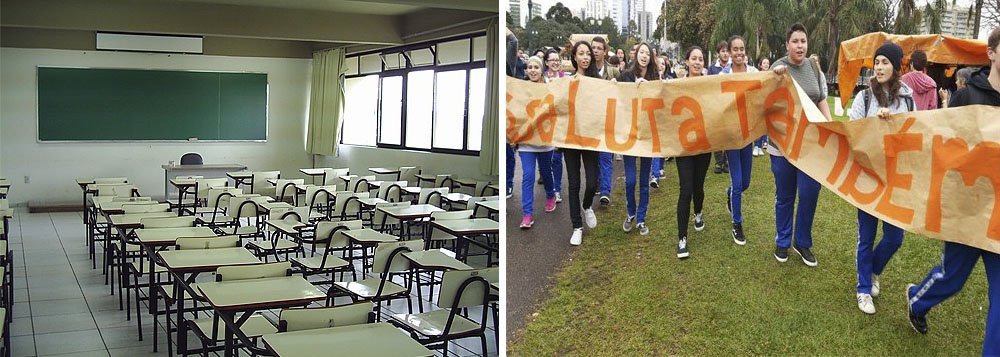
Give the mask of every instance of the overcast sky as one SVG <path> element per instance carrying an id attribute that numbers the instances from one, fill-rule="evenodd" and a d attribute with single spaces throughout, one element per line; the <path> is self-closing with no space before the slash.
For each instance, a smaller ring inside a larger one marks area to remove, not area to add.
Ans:
<path id="1" fill-rule="evenodd" d="M 552 6 L 558 2 L 562 2 L 566 7 L 578 12 L 580 8 L 584 8 L 587 0 L 531 0 L 540 4 L 542 9 L 543 14 Z M 652 12 L 654 21 L 660 14 L 660 8 L 663 4 L 663 0 L 646 0 L 645 10 Z M 986 41 L 990 29 L 981 28 L 980 33 L 980 39 Z M 957 4 L 968 7 L 972 4 L 974 0 L 957 0 Z M 522 13 L 526 14 L 528 0 L 521 0 Z M 926 0 L 916 0 L 916 3 L 921 7 L 929 1 Z M 607 2 L 616 1 L 620 2 L 622 0 L 606 0 Z"/>

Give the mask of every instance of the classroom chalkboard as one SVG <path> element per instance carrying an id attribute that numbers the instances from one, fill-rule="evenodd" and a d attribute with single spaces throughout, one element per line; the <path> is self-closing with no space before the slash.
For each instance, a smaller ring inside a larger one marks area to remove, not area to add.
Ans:
<path id="1" fill-rule="evenodd" d="M 38 67 L 38 141 L 129 141 L 152 140 L 187 140 L 194 137 L 200 140 L 266 140 L 267 122 L 267 75 L 262 73 L 248 73 L 124 69 Z"/>

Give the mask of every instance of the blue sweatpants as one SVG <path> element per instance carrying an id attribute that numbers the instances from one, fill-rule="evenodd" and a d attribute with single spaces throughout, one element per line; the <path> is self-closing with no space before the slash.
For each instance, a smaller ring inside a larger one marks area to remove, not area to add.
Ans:
<path id="1" fill-rule="evenodd" d="M 601 196 L 610 196 L 611 194 L 613 167 L 613 161 L 614 153 L 599 152 L 599 191 Z"/>
<path id="2" fill-rule="evenodd" d="M 781 156 L 770 155 L 772 164 L 771 169 L 775 178 L 776 193 L 775 208 L 776 236 L 776 245 L 780 248 L 790 248 L 794 236 L 794 245 L 804 248 L 812 248 L 811 230 L 815 214 L 818 197 L 821 187 L 819 183 L 801 171 Z M 796 209 L 796 198 L 798 198 L 798 204 Z"/>
<path id="3" fill-rule="evenodd" d="M 659 179 L 663 177 L 660 172 L 663 168 L 663 166 L 665 159 L 661 157 L 652 159 L 651 170 L 652 177 Z"/>
<path id="4" fill-rule="evenodd" d="M 751 180 L 752 169 L 753 149 L 752 145 L 748 145 L 740 150 L 726 150 L 726 154 L 729 165 L 731 185 L 728 191 L 730 198 L 733 223 L 742 223 L 742 195 L 749 187 Z"/>
<path id="5" fill-rule="evenodd" d="M 552 151 L 551 160 L 552 181 L 554 192 L 561 192 L 561 186 L 564 169 L 563 168 L 563 153 L 559 150 Z"/>
<path id="6" fill-rule="evenodd" d="M 519 151 L 519 155 L 521 159 L 522 171 L 522 210 L 524 215 L 533 214 L 535 171 L 537 162 L 537 168 L 540 173 L 547 198 L 554 197 L 554 191 L 552 183 L 551 160 L 552 151 L 540 152 L 535 152 Z"/>
<path id="7" fill-rule="evenodd" d="M 1000 356 L 1000 254 L 990 252 L 958 243 L 944 242 L 941 264 L 933 268 L 925 279 L 918 285 L 908 292 L 910 308 L 913 314 L 920 316 L 926 315 L 931 308 L 949 298 L 960 291 L 981 256 L 984 264 L 988 286 L 989 307 L 987 313 L 986 326 L 983 347 L 983 356 Z"/>
<path id="8" fill-rule="evenodd" d="M 889 261 L 902 244 L 903 238 L 903 230 L 886 222 L 882 222 L 883 236 L 876 247 L 875 242 L 879 222 L 877 218 L 860 209 L 857 211 L 858 237 L 856 260 L 858 280 L 857 293 L 870 294 L 873 282 L 872 276 L 881 274 Z"/>
<path id="9" fill-rule="evenodd" d="M 516 163 L 514 146 L 505 143 L 506 147 L 506 187 L 508 191 L 512 190 L 514 178 L 514 174 Z"/>
<path id="10" fill-rule="evenodd" d="M 623 155 L 626 186 L 625 190 L 626 204 L 627 212 L 628 216 L 635 216 L 638 223 L 644 223 L 649 202 L 649 196 L 650 190 L 649 185 L 649 181 L 651 165 L 651 158 L 642 157 L 638 158 L 639 164 L 638 180 L 639 182 L 639 196 L 638 207 L 636 207 L 635 188 L 637 179 L 636 164 L 637 157 Z"/>

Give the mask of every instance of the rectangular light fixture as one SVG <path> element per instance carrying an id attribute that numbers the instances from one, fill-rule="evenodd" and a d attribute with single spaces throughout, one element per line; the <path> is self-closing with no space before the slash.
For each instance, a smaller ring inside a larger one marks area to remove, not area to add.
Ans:
<path id="1" fill-rule="evenodd" d="M 178 53 L 199 54 L 203 54 L 203 38 L 199 36 L 152 35 L 109 33 L 97 32 L 96 47 L 99 50 L 126 51 L 147 52 Z"/>

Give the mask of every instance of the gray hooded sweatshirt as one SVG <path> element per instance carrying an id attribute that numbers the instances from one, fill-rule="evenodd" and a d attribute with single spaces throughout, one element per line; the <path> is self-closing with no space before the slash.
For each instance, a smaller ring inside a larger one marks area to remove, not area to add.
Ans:
<path id="1" fill-rule="evenodd" d="M 869 117 L 876 117 L 880 106 L 874 94 L 870 92 L 870 88 L 863 91 L 858 93 L 855 97 L 849 113 L 849 119 L 853 121 Z M 890 113 L 894 114 L 916 110 L 913 98 L 913 92 L 905 83 L 901 83 L 900 91 L 897 99 L 889 107 Z M 868 106 L 869 107 L 865 108 L 865 94 L 869 95 Z"/>

